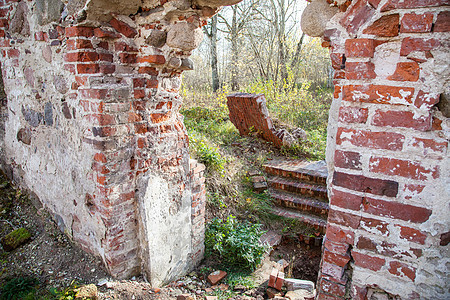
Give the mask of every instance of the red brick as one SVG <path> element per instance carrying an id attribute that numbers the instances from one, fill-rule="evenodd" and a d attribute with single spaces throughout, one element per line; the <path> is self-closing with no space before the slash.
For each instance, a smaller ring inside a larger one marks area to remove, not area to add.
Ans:
<path id="1" fill-rule="evenodd" d="M 137 54 L 123 53 L 119 53 L 119 59 L 121 63 L 129 64 L 133 64 L 136 63 L 137 58 Z"/>
<path id="2" fill-rule="evenodd" d="M 347 58 L 358 57 L 373 57 L 374 55 L 375 48 L 375 44 L 373 39 L 365 39 L 359 38 L 361 39 L 347 39 L 345 42 L 345 55 Z"/>
<path id="3" fill-rule="evenodd" d="M 115 18 L 113 18 L 110 22 L 110 23 L 113 27 L 115 29 L 120 33 L 129 38 L 131 38 L 137 35 L 137 31 L 126 23 Z"/>
<path id="4" fill-rule="evenodd" d="M 170 118 L 171 115 L 169 111 L 168 113 L 159 113 L 151 114 L 150 116 L 153 123 L 160 123 L 166 121 Z"/>
<path id="5" fill-rule="evenodd" d="M 400 237 L 408 241 L 418 243 L 424 245 L 427 235 L 419 230 L 399 225 L 395 225 L 395 226 L 400 228 Z"/>
<path id="6" fill-rule="evenodd" d="M 339 207 L 356 211 L 360 210 L 362 206 L 363 197 L 348 193 L 340 191 L 334 189 L 331 196 L 329 201 L 331 205 L 339 206 Z"/>
<path id="7" fill-rule="evenodd" d="M 438 14 L 437 19 L 435 23 L 433 28 L 433 32 L 449 32 L 450 30 L 450 11 L 446 10 L 447 11 L 443 11 Z"/>
<path id="8" fill-rule="evenodd" d="M 349 248 L 349 245 L 346 243 L 342 243 L 330 241 L 329 239 L 325 239 L 324 248 L 329 251 L 335 253 L 341 254 L 342 255 L 346 254 Z"/>
<path id="9" fill-rule="evenodd" d="M 75 37 L 79 36 L 88 37 L 92 37 L 94 34 L 94 29 L 91 27 L 75 26 L 71 26 L 73 27 L 67 27 L 65 30 L 66 37 Z"/>
<path id="10" fill-rule="evenodd" d="M 103 38 L 118 38 L 121 36 L 112 30 L 108 30 L 103 28 L 95 28 L 94 30 L 94 34 L 96 37 Z"/>
<path id="11" fill-rule="evenodd" d="M 335 70 L 345 69 L 344 68 L 345 66 L 344 55 L 343 53 L 331 53 L 330 55 L 332 66 Z"/>
<path id="12" fill-rule="evenodd" d="M 363 287 L 356 285 L 353 283 L 351 288 L 351 292 L 350 296 L 352 300 L 367 300 L 367 294 L 368 290 L 366 286 Z M 380 0 L 376 0 L 378 1 Z"/>
<path id="13" fill-rule="evenodd" d="M 358 240 L 357 246 L 356 247 L 360 250 L 367 250 L 386 257 L 403 258 L 418 258 L 422 256 L 422 252 L 420 249 L 408 248 L 402 247 L 404 248 L 399 249 L 398 245 L 389 243 L 385 240 L 381 241 L 375 241 L 369 238 L 370 237 L 361 236 Z"/>
<path id="14" fill-rule="evenodd" d="M 338 79 L 345 79 L 345 70 L 335 70 L 334 72 L 333 79 L 337 80 Z M 336 95 L 336 91 L 338 90 L 335 90 L 335 98 L 339 98 Z M 338 91 L 340 92 L 341 88 L 340 86 Z M 337 82 L 333 81 L 335 85 L 337 84 L 335 83 Z M 337 88 L 337 86 L 334 87 Z"/>
<path id="15" fill-rule="evenodd" d="M 113 55 L 109 53 L 99 53 L 99 59 L 100 61 L 109 62 L 113 62 Z"/>
<path id="16" fill-rule="evenodd" d="M 402 56 L 406 56 L 410 54 L 411 52 L 416 51 L 427 51 L 432 50 L 437 47 L 440 46 L 440 42 L 436 39 L 431 38 L 431 39 L 416 38 L 406 37 L 402 42 L 400 54 Z"/>
<path id="17" fill-rule="evenodd" d="M 401 21 L 401 25 L 400 32 L 405 33 L 423 33 L 430 32 L 432 27 L 433 19 L 433 14 L 431 13 L 418 14 L 412 13 L 408 13 L 403 16 Z"/>
<path id="18" fill-rule="evenodd" d="M 387 222 L 376 219 L 364 217 L 362 217 L 360 223 L 360 227 L 358 228 L 368 232 L 377 234 L 381 236 L 385 236 L 389 235 L 390 232 L 388 228 L 390 224 Z"/>
<path id="19" fill-rule="evenodd" d="M 361 157 L 359 153 L 355 152 L 337 150 L 336 149 L 334 158 L 335 166 L 337 167 L 351 169 L 357 170 L 361 170 Z"/>
<path id="20" fill-rule="evenodd" d="M 65 54 L 65 61 L 70 62 L 93 62 L 98 60 L 100 58 L 99 57 L 98 53 L 94 52 L 76 52 L 74 53 L 69 53 Z"/>
<path id="21" fill-rule="evenodd" d="M 355 265 L 359 267 L 360 267 L 374 271 L 378 271 L 384 266 L 386 262 L 384 258 L 382 258 L 371 256 L 361 253 L 354 251 L 352 251 L 352 256 L 354 260 Z"/>
<path id="22" fill-rule="evenodd" d="M 416 223 L 422 223 L 428 220 L 432 212 L 428 209 L 407 204 L 405 204 L 393 201 L 387 201 L 378 199 L 366 198 L 364 202 L 363 201 L 364 211 L 374 215 L 386 217 L 394 219 L 398 219 L 406 221 L 410 221 Z"/>
<path id="23" fill-rule="evenodd" d="M 278 272 L 278 275 L 276 279 L 275 285 L 275 289 L 279 290 L 280 291 L 281 291 L 284 281 L 284 273 L 282 272 Z"/>
<path id="24" fill-rule="evenodd" d="M 323 262 L 322 265 L 322 269 L 321 267 L 322 274 L 325 274 L 337 279 L 341 279 L 344 273 L 344 268 L 331 264 L 327 262 Z"/>
<path id="25" fill-rule="evenodd" d="M 352 5 L 347 10 L 342 18 L 341 17 L 340 24 L 351 34 L 355 34 L 360 27 L 369 19 L 372 17 L 375 11 L 373 7 L 369 4 L 367 0 L 361 0 L 357 1 L 353 1 Z"/>
<path id="26" fill-rule="evenodd" d="M 160 64 L 165 64 L 166 61 L 164 56 L 162 55 L 150 55 L 146 56 L 140 57 L 138 59 L 138 63 L 143 63 Z"/>
<path id="27" fill-rule="evenodd" d="M 97 64 L 77 64 L 77 70 L 78 74 L 89 74 L 98 73 L 99 71 L 99 65 Z"/>
<path id="28" fill-rule="evenodd" d="M 354 231 L 341 228 L 341 227 L 334 225 L 330 222 L 327 224 L 326 235 L 326 239 L 333 242 L 346 244 L 353 245 L 354 241 Z"/>
<path id="29" fill-rule="evenodd" d="M 102 153 L 96 153 L 94 156 L 94 160 L 98 162 L 106 163 L 107 161 L 106 156 Z"/>
<path id="30" fill-rule="evenodd" d="M 425 185 L 411 184 L 405 184 L 404 189 L 404 198 L 407 200 L 413 199 L 422 193 L 425 187 Z"/>
<path id="31" fill-rule="evenodd" d="M 335 171 L 333 177 L 333 185 L 339 186 L 356 191 L 392 197 L 396 196 L 398 192 L 398 182 L 387 180 L 375 178 L 371 178 L 361 175 L 349 174 Z"/>
<path id="32" fill-rule="evenodd" d="M 120 51 L 129 52 L 136 52 L 139 50 L 134 46 L 130 45 L 124 42 L 116 42 L 115 45 L 115 51 L 120 52 Z"/>
<path id="33" fill-rule="evenodd" d="M 340 297 L 344 297 L 346 292 L 345 285 L 343 285 L 330 281 L 322 279 L 320 281 L 320 287 L 323 292 L 336 296 Z"/>
<path id="34" fill-rule="evenodd" d="M 136 88 L 141 88 L 145 87 L 145 85 L 146 79 L 144 78 L 133 78 L 133 87 Z"/>
<path id="35" fill-rule="evenodd" d="M 368 115 L 368 110 L 369 109 L 365 108 L 346 106 L 341 106 L 339 110 L 339 121 L 345 123 L 364 123 L 367 121 Z"/>
<path id="36" fill-rule="evenodd" d="M 138 134 L 143 134 L 148 132 L 148 128 L 147 124 L 137 123 L 135 125 L 135 133 Z"/>
<path id="37" fill-rule="evenodd" d="M 336 144 L 341 145 L 347 143 L 349 143 L 355 146 L 376 149 L 384 149 L 388 150 L 397 151 L 402 150 L 405 138 L 402 134 L 390 132 L 373 132 L 369 131 L 352 129 L 348 129 L 340 127 L 337 132 L 336 139 Z"/>
<path id="38" fill-rule="evenodd" d="M 9 59 L 10 58 L 15 58 L 19 57 L 20 53 L 19 49 L 8 49 L 7 51 Z"/>
<path id="39" fill-rule="evenodd" d="M 157 69 L 153 67 L 140 67 L 139 70 L 139 74 L 148 74 L 150 75 L 157 76 L 159 73 Z"/>
<path id="40" fill-rule="evenodd" d="M 350 256 L 347 254 L 342 255 L 337 253 L 332 252 L 325 250 L 324 249 L 322 259 L 327 262 L 341 267 L 345 267 L 350 260 Z"/>
<path id="41" fill-rule="evenodd" d="M 420 90 L 415 100 L 414 105 L 419 108 L 422 109 L 427 110 L 431 109 L 434 105 L 438 103 L 440 99 L 440 95 L 435 93 L 428 93 L 421 90 Z"/>
<path id="42" fill-rule="evenodd" d="M 377 110 L 374 115 L 372 120 L 372 124 L 376 126 L 382 126 L 399 127 L 410 128 L 415 129 L 421 131 L 427 131 L 431 130 L 431 115 L 422 115 L 418 116 L 418 115 L 411 111 L 387 111 Z"/>
<path id="43" fill-rule="evenodd" d="M 373 79 L 376 78 L 376 74 L 374 71 L 375 69 L 375 65 L 371 62 L 347 62 L 345 66 L 346 75 L 346 79 L 353 80 Z"/>
<path id="44" fill-rule="evenodd" d="M 418 81 L 419 78 L 420 68 L 417 62 L 398 62 L 394 74 L 388 77 L 389 80 L 400 81 Z"/>
<path id="45" fill-rule="evenodd" d="M 66 41 L 67 49 L 68 50 L 87 49 L 92 49 L 93 47 L 93 46 L 90 40 L 78 39 L 71 39 Z"/>
<path id="46" fill-rule="evenodd" d="M 365 102 L 369 103 L 392 104 L 402 104 L 404 105 L 412 103 L 412 98 L 414 94 L 414 88 L 410 87 L 399 87 L 380 85 L 347 85 L 343 87 L 343 100 L 353 102 Z"/>
<path id="47" fill-rule="evenodd" d="M 392 274 L 399 277 L 403 278 L 407 277 L 408 278 L 412 281 L 414 282 L 415 281 L 416 273 L 416 268 L 401 262 L 397 261 L 392 261 L 389 263 L 389 267 L 388 271 Z"/>
<path id="48" fill-rule="evenodd" d="M 79 92 L 82 97 L 93 99 L 105 99 L 107 95 L 108 91 L 107 89 L 80 89 Z"/>
<path id="49" fill-rule="evenodd" d="M 413 161 L 382 157 L 370 157 L 369 168 L 371 172 L 384 174 L 392 176 L 400 176 L 412 179 L 419 180 L 426 180 L 439 178 L 439 170 L 438 166 L 430 167 L 424 167 L 421 163 Z"/>
<path id="50" fill-rule="evenodd" d="M 402 0 L 390 0 L 381 8 L 381 12 L 383 12 L 396 9 L 404 9 L 413 8 L 428 7 L 446 5 L 448 5 L 448 0 L 410 0 L 406 1 Z"/>
<path id="51" fill-rule="evenodd" d="M 109 125 L 113 125 L 116 124 L 114 116 L 106 114 L 92 114 L 84 116 L 84 118 L 92 123 L 97 124 L 101 126 Z"/>
<path id="52" fill-rule="evenodd" d="M 48 40 L 48 36 L 46 39 L 45 35 L 47 35 L 47 33 L 42 31 L 37 31 L 39 32 L 36 32 L 34 36 L 36 41 L 41 41 Z"/>
<path id="53" fill-rule="evenodd" d="M 381 37 L 393 37 L 398 35 L 399 31 L 399 14 L 392 14 L 390 15 L 385 15 L 378 19 L 364 30 L 362 33 L 375 35 Z"/>
<path id="54" fill-rule="evenodd" d="M 135 89 L 134 92 L 134 98 L 137 99 L 141 99 L 145 97 L 145 90 L 141 89 Z"/>
<path id="55" fill-rule="evenodd" d="M 102 64 L 98 67 L 100 68 L 100 73 L 105 74 L 111 74 L 115 72 L 116 66 L 113 64 Z"/>
<path id="56" fill-rule="evenodd" d="M 411 146 L 419 148 L 423 151 L 424 155 L 428 154 L 430 150 L 434 152 L 445 153 L 446 153 L 448 145 L 448 141 L 439 141 L 435 139 L 431 139 L 419 138 L 413 137 Z"/>
<path id="57" fill-rule="evenodd" d="M 149 88 L 158 88 L 159 83 L 158 80 L 154 79 L 148 79 L 146 82 L 146 87 Z M 168 106 L 169 108 L 171 108 L 172 102 L 168 101 L 170 102 L 170 107 L 169 107 L 169 104 Z"/>
<path id="58" fill-rule="evenodd" d="M 328 217 L 328 222 L 344 226 L 350 227 L 354 229 L 358 228 L 360 222 L 361 216 L 335 210 L 330 210 Z"/>

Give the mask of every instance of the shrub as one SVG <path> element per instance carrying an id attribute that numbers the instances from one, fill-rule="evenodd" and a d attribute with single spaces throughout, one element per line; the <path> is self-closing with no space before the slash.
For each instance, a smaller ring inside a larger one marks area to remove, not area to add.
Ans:
<path id="1" fill-rule="evenodd" d="M 205 235 L 206 255 L 217 254 L 224 264 L 229 267 L 237 267 L 249 270 L 254 270 L 260 264 L 267 247 L 260 243 L 260 237 L 265 232 L 261 230 L 261 225 L 257 224 L 251 224 L 247 222 L 238 222 L 234 216 L 230 215 L 226 221 L 216 218 L 209 223 Z"/>
<path id="2" fill-rule="evenodd" d="M 32 299 L 35 288 L 37 281 L 35 278 L 25 277 L 17 277 L 10 280 L 1 288 L 0 299 L 2 300 L 25 299 Z"/>

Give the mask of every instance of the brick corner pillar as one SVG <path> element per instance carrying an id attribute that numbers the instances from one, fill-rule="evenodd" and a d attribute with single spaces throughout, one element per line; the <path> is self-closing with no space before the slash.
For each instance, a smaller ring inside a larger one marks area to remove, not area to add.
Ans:
<path id="1" fill-rule="evenodd" d="M 449 13 L 446 1 L 387 1 L 353 0 L 348 7 L 341 7 L 342 12 L 334 16 L 323 34 L 324 46 L 329 47 L 334 76 L 335 90 L 329 125 L 327 154 L 330 207 L 318 286 L 318 299 L 371 299 L 375 297 L 395 297 L 399 299 L 444 299 L 449 297 L 447 286 L 448 277 L 441 267 L 446 264 L 450 231 L 448 185 L 448 151 L 449 123 L 446 100 L 449 91 L 448 70 Z"/>

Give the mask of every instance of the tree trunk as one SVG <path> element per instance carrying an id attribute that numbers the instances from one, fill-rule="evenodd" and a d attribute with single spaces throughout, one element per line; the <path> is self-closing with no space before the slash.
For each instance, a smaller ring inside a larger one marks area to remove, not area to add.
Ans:
<path id="1" fill-rule="evenodd" d="M 220 86 L 218 70 L 217 49 L 217 15 L 216 15 L 212 17 L 211 24 L 211 34 L 210 38 L 211 46 L 211 68 L 212 82 L 212 86 L 213 92 L 217 92 Z"/>
<path id="2" fill-rule="evenodd" d="M 232 45 L 231 49 L 232 53 L 231 64 L 231 87 L 233 91 L 238 91 L 239 89 L 238 76 L 239 69 L 238 71 L 238 60 L 239 56 L 238 49 L 238 35 L 237 12 L 237 8 L 233 7 L 233 14 L 231 30 L 231 41 Z"/>

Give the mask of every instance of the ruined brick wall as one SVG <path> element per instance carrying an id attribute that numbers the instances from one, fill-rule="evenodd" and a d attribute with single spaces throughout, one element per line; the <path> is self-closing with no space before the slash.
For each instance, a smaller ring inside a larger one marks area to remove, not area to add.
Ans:
<path id="1" fill-rule="evenodd" d="M 340 1 L 342 10 L 331 19 L 324 34 L 324 46 L 330 47 L 332 65 L 335 70 L 335 93 L 329 121 L 327 160 L 329 168 L 329 182 L 330 210 L 319 283 L 319 299 L 379 299 L 432 299 L 450 299 L 448 287 L 449 241 L 450 222 L 449 213 L 449 169 L 448 142 L 450 135 L 448 114 L 444 116 L 449 90 L 449 28 L 450 21 L 449 2 L 445 0 L 413 1 L 383 0 Z"/>
<path id="2" fill-rule="evenodd" d="M 189 160 L 187 135 L 179 111 L 182 101 L 178 93 L 181 81 L 181 73 L 193 67 L 188 57 L 201 41 L 202 35 L 201 27 L 218 9 L 217 4 L 207 5 L 209 1 L 174 1 L 138 0 L 120 1 L 0 0 L 0 41 L 3 77 L 7 98 L 2 114 L 2 168 L 24 187 L 33 192 L 53 215 L 60 228 L 85 250 L 101 257 L 112 275 L 121 278 L 144 273 L 152 284 L 156 286 L 186 272 L 202 258 L 203 244 L 205 192 L 201 165 Z"/>

